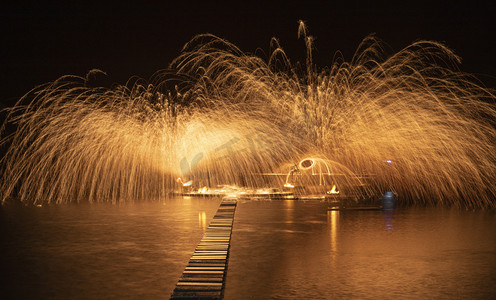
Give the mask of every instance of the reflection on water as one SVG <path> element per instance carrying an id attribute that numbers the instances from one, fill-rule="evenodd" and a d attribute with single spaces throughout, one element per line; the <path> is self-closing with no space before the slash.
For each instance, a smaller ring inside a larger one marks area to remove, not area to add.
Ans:
<path id="1" fill-rule="evenodd" d="M 207 228 L 207 219 L 205 211 L 201 211 L 203 212 L 198 212 L 199 224 L 199 228 L 203 230 L 202 231 L 204 234 Z"/>
<path id="2" fill-rule="evenodd" d="M 400 298 L 429 299 L 491 299 L 496 295 L 496 218 L 493 211 L 472 212 L 443 209 L 414 208 L 389 211 L 327 211 L 327 205 L 319 201 L 247 201 L 238 203 L 233 231 L 225 294 L 225 299 L 395 299 Z M 1 260 L 3 279 L 0 284 L 2 297 L 35 299 L 163 299 L 168 297 L 220 203 L 220 199 L 206 198 L 174 198 L 162 203 L 151 203 L 116 205 L 66 205 L 38 208 L 0 208 Z"/>
<path id="3" fill-rule="evenodd" d="M 330 210 L 329 212 L 328 210 L 328 225 L 330 233 L 330 247 L 332 259 L 333 262 L 335 258 L 335 254 L 337 250 L 337 229 L 338 223 L 339 211 L 334 210 Z"/>
<path id="4" fill-rule="evenodd" d="M 387 231 L 392 231 L 394 227 L 394 210 L 392 209 L 388 209 L 390 210 L 386 210 L 383 212 L 384 222 L 384 229 Z"/>
<path id="5" fill-rule="evenodd" d="M 327 205 L 321 202 L 295 202 L 291 205 L 281 202 L 248 202 L 239 204 L 235 220 L 226 289 L 226 299 L 446 299 L 487 299 L 496 297 L 496 218 L 494 212 L 471 212 L 455 210 L 422 208 L 399 209 L 388 211 L 326 211 Z"/>

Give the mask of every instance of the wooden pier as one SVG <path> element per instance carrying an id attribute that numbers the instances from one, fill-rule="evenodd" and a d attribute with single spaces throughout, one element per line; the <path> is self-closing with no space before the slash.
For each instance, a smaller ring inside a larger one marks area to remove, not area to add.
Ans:
<path id="1" fill-rule="evenodd" d="M 223 295 L 229 255 L 230 243 L 232 228 L 237 201 L 234 199 L 224 199 L 208 227 L 202 239 L 196 248 L 176 286 L 172 294 L 170 299 L 222 299 Z"/>

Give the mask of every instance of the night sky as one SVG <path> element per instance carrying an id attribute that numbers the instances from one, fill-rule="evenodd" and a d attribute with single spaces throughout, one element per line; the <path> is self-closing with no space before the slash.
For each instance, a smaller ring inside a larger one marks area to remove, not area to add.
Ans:
<path id="1" fill-rule="evenodd" d="M 179 53 L 182 46 L 197 34 L 211 33 L 228 40 L 246 52 L 253 53 L 259 48 L 267 53 L 271 37 L 276 37 L 293 62 L 299 60 L 304 62 L 305 52 L 304 43 L 297 39 L 298 20 L 306 21 L 310 34 L 315 37 L 314 61 L 320 68 L 329 65 L 336 51 L 341 51 L 346 60 L 350 60 L 355 49 L 363 38 L 373 33 L 387 44 L 389 53 L 400 50 L 412 42 L 422 39 L 441 41 L 464 59 L 460 70 L 475 74 L 489 87 L 496 88 L 496 63 L 495 52 L 496 4 L 479 4 L 475 1 L 457 1 L 407 4 L 391 1 L 389 5 L 381 4 L 344 1 L 309 4 L 304 1 L 285 1 L 265 3 L 249 1 L 237 1 L 230 4 L 212 1 L 175 1 L 172 5 L 162 1 L 156 1 L 159 5 L 136 1 L 132 4 L 115 3 L 110 4 L 70 1 L 62 3 L 42 1 L 28 5 L 11 1 L 1 6 L 0 15 L 2 26 L 0 106 L 10 106 L 19 97 L 36 85 L 51 81 L 65 74 L 85 75 L 88 70 L 98 68 L 108 73 L 111 82 L 124 83 L 133 75 L 148 79 L 155 71 L 166 68 Z"/>

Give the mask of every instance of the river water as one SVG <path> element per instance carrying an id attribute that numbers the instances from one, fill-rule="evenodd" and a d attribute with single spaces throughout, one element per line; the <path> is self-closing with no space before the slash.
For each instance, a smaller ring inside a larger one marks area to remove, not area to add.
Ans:
<path id="1" fill-rule="evenodd" d="M 327 211 L 327 203 L 318 201 L 239 201 L 234 223 L 228 272 L 224 299 L 496 299 L 496 213 L 492 211 L 467 211 L 439 208 L 399 208 L 393 211 Z M 2 299 L 168 299 L 179 277 L 220 203 L 220 198 L 181 198 L 143 203 L 127 204 L 62 205 L 45 207 L 0 207 L 1 250 L 0 255 L 2 279 L 0 284 Z"/>

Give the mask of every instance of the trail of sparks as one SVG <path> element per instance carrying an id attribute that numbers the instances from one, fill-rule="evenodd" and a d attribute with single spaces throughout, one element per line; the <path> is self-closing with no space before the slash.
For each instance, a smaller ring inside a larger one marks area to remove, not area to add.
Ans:
<path id="1" fill-rule="evenodd" d="M 194 178 L 200 185 L 231 184 L 254 186 L 261 184 L 260 173 L 287 172 L 292 164 L 307 156 L 324 158 L 335 170 L 358 174 L 375 174 L 376 186 L 392 185 L 404 201 L 472 207 L 494 207 L 496 195 L 496 142 L 494 94 L 474 83 L 472 78 L 451 68 L 448 62 L 456 63 L 458 59 L 450 50 L 435 42 L 418 42 L 383 60 L 380 43 L 371 36 L 363 41 L 350 63 L 339 59 L 323 70 L 316 70 L 311 61 L 311 38 L 300 29 L 308 47 L 307 68 L 303 70 L 292 64 L 276 42 L 269 61 L 244 53 L 228 42 L 211 35 L 198 36 L 188 43 L 168 71 L 159 72 L 148 82 L 141 81 L 109 89 L 87 87 L 87 78 L 67 76 L 31 91 L 11 110 L 4 125 L 16 125 L 16 132 L 2 141 L 10 145 L 2 161 L 1 200 L 16 197 L 26 203 L 56 203 L 78 201 L 126 201 L 166 196 L 173 189 L 179 176 Z"/>

